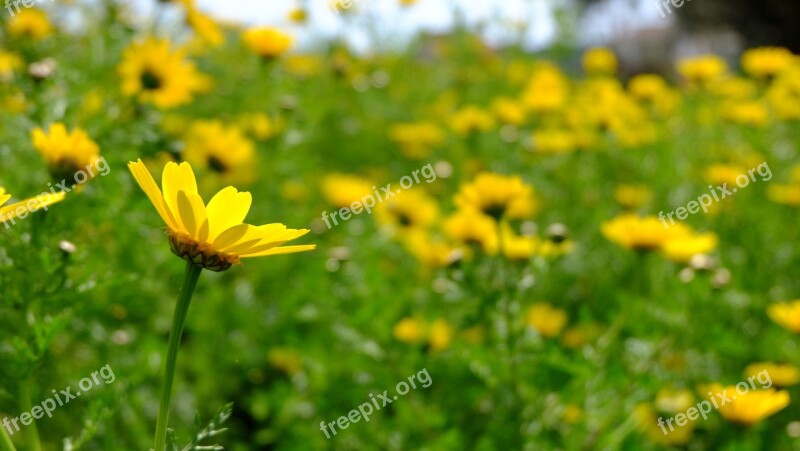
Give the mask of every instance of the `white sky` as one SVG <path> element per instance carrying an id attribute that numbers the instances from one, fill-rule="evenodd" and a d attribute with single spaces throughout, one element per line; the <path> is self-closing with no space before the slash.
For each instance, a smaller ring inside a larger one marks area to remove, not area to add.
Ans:
<path id="1" fill-rule="evenodd" d="M 217 17 L 250 24 L 275 25 L 290 29 L 302 46 L 319 38 L 344 37 L 354 49 L 362 51 L 369 48 L 369 43 L 377 41 L 383 47 L 392 47 L 403 44 L 405 40 L 419 30 L 434 31 L 447 31 L 454 23 L 454 12 L 456 8 L 472 28 L 483 23 L 483 35 L 490 44 L 498 44 L 517 39 L 519 31 L 515 31 L 514 24 L 530 23 L 523 39 L 527 48 L 535 50 L 545 47 L 555 38 L 557 31 L 553 13 L 556 8 L 570 7 L 576 0 L 418 0 L 417 4 L 408 8 L 401 8 L 396 0 L 350 0 L 359 14 L 350 16 L 333 12 L 328 0 L 305 0 L 310 14 L 309 23 L 303 27 L 293 26 L 287 19 L 288 12 L 299 5 L 303 0 L 197 0 L 200 9 Z M 662 18 L 653 0 L 606 0 L 589 9 L 577 26 L 579 41 L 585 45 L 603 45 L 617 33 L 636 28 L 671 26 L 671 17 Z M 155 7 L 156 0 L 133 0 L 145 15 Z"/>

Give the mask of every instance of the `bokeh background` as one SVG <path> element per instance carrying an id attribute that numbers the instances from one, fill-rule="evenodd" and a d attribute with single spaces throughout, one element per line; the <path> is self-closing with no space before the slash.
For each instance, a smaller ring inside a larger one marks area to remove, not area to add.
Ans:
<path id="1" fill-rule="evenodd" d="M 0 9 L 0 184 L 17 202 L 36 196 L 101 158 L 110 170 L 66 194 L 65 200 L 0 229 L 0 418 L 12 418 L 108 364 L 116 377 L 9 437 L 17 450 L 151 450 L 164 358 L 185 262 L 171 253 L 163 222 L 128 170 L 127 162 L 143 159 L 158 182 L 165 163 L 189 161 L 205 200 L 229 184 L 253 193 L 250 224 L 280 223 L 311 232 L 292 244 L 317 244 L 313 252 L 254 259 L 223 273 L 203 271 L 188 317 L 180 354 L 170 421 L 178 449 L 284 450 L 727 449 L 799 449 L 800 316 L 796 214 L 800 201 L 800 36 L 798 2 L 696 0 L 669 7 L 654 1 L 489 1 L 401 0 L 321 1 L 182 0 L 173 2 L 52 0 Z M 424 370 L 430 379 L 370 416 L 330 435 L 319 423 L 330 424 Z M 324 218 L 389 184 L 398 192 L 402 179 L 420 170 L 429 175 L 386 201 L 329 228 Z M 670 419 L 749 378 L 755 382 L 735 399 L 671 430 L 657 421 Z M 722 187 L 739 190 L 701 210 L 689 203 Z M 695 210 L 670 227 L 658 216 L 681 209 Z"/>

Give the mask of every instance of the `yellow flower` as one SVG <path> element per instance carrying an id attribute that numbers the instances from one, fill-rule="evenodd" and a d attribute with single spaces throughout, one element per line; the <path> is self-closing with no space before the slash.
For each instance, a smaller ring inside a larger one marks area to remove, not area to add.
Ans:
<path id="1" fill-rule="evenodd" d="M 767 314 L 774 322 L 792 332 L 796 333 L 800 333 L 800 300 L 795 300 L 790 302 L 778 303 L 770 305 L 767 310 Z"/>
<path id="2" fill-rule="evenodd" d="M 307 22 L 308 17 L 308 13 L 306 9 L 298 7 L 291 10 L 288 15 L 288 19 L 292 22 L 300 24 Z"/>
<path id="3" fill-rule="evenodd" d="M 662 244 L 662 252 L 668 259 L 678 263 L 688 263 L 693 256 L 710 252 L 716 248 L 718 243 L 718 239 L 716 235 L 712 233 L 694 233 L 684 236 L 676 236 Z"/>
<path id="4" fill-rule="evenodd" d="M 53 32 L 53 28 L 45 13 L 37 8 L 25 9 L 15 15 L 8 21 L 8 31 L 11 36 L 25 38 L 29 38 L 35 40 L 40 40 L 50 36 Z"/>
<path id="5" fill-rule="evenodd" d="M 617 203 L 628 209 L 634 210 L 646 205 L 649 204 L 652 198 L 652 191 L 647 186 L 641 185 L 619 185 L 614 192 L 614 198 Z"/>
<path id="6" fill-rule="evenodd" d="M 534 131 L 532 136 L 533 140 L 533 148 L 535 152 L 545 154 L 556 154 L 567 153 L 574 150 L 578 147 L 573 133 L 565 129 L 540 129 Z"/>
<path id="7" fill-rule="evenodd" d="M 279 134 L 283 126 L 281 119 L 273 119 L 262 113 L 251 113 L 242 115 L 237 118 L 237 124 L 249 134 L 258 140 L 267 140 L 272 138 Z"/>
<path id="8" fill-rule="evenodd" d="M 522 102 L 532 111 L 538 113 L 554 112 L 559 110 L 566 104 L 569 93 L 569 84 L 567 79 L 562 73 L 558 67 L 550 63 L 542 63 L 537 66 L 531 79 L 528 83 L 522 95 Z"/>
<path id="9" fill-rule="evenodd" d="M 400 320 L 393 328 L 393 336 L 399 341 L 412 344 L 420 343 L 423 339 L 425 334 L 425 326 L 424 322 L 417 318 L 412 317 L 408 317 Z"/>
<path id="10" fill-rule="evenodd" d="M 118 71 L 122 79 L 122 94 L 128 96 L 136 96 L 141 103 L 151 103 L 160 108 L 165 109 L 191 103 L 193 94 L 207 90 L 210 84 L 209 79 L 198 72 L 193 62 L 184 58 L 184 52 L 180 50 L 172 51 L 168 40 L 149 37 L 143 41 L 134 43 L 125 50 Z"/>
<path id="11" fill-rule="evenodd" d="M 609 240 L 623 247 L 645 251 L 660 249 L 665 243 L 674 238 L 686 236 L 691 233 L 690 229 L 681 223 L 677 223 L 665 228 L 666 221 L 661 221 L 655 216 L 642 217 L 632 214 L 624 214 L 601 224 L 601 232 Z"/>
<path id="12" fill-rule="evenodd" d="M 403 234 L 401 238 L 404 244 L 405 248 L 427 268 L 437 268 L 449 266 L 460 259 L 463 255 L 462 251 L 456 247 L 435 239 L 430 235 L 428 231 L 420 229 L 412 229 Z"/>
<path id="13" fill-rule="evenodd" d="M 4 188 L 0 186 L 0 224 L 8 228 L 15 223 L 16 218 L 24 219 L 30 213 L 37 211 L 41 209 L 45 209 L 49 206 L 62 201 L 65 197 L 64 191 L 55 194 L 49 193 L 44 193 L 36 197 L 27 199 L 4 206 L 12 196 L 6 193 Z"/>
<path id="14" fill-rule="evenodd" d="M 746 169 L 738 165 L 726 164 L 716 164 L 709 167 L 705 172 L 705 178 L 707 182 L 717 185 L 722 185 L 726 183 L 730 185 L 735 185 L 737 177 L 742 174 L 746 173 Z"/>
<path id="15" fill-rule="evenodd" d="M 514 125 L 518 126 L 524 124 L 526 117 L 526 112 L 522 104 L 516 100 L 504 97 L 500 97 L 492 100 L 491 109 L 499 121 L 505 124 Z"/>
<path id="16" fill-rule="evenodd" d="M 360 201 L 364 196 L 373 194 L 375 188 L 369 180 L 357 176 L 337 173 L 333 173 L 325 176 L 322 181 L 321 186 L 324 197 L 334 206 L 338 208 L 349 207 L 356 201 Z"/>
<path id="17" fill-rule="evenodd" d="M 773 388 L 763 389 L 753 389 L 745 383 L 748 389 L 745 393 L 737 392 L 736 385 L 724 386 L 715 382 L 703 388 L 711 393 L 709 399 L 717 399 L 721 396 L 727 396 L 730 400 L 721 400 L 718 411 L 728 421 L 745 425 L 755 424 L 783 409 L 790 403 L 790 397 L 788 391 L 778 391 Z"/>
<path id="18" fill-rule="evenodd" d="M 287 242 L 307 234 L 309 230 L 295 230 L 278 223 L 256 226 L 243 223 L 252 203 L 250 192 L 239 192 L 235 187 L 227 187 L 216 194 L 206 206 L 198 191 L 194 173 L 189 163 L 178 164 L 171 162 L 164 167 L 161 191 L 144 164 L 140 161 L 129 163 L 129 169 L 168 227 L 168 233 L 172 252 L 184 259 L 204 268 L 214 271 L 225 271 L 235 264 L 240 264 L 240 259 L 307 251 L 314 249 L 316 245 L 281 246 Z"/>
<path id="19" fill-rule="evenodd" d="M 674 421 L 668 423 L 664 421 L 664 417 L 671 418 L 678 414 L 686 412 L 694 403 L 695 398 L 690 391 L 666 388 L 662 388 L 657 394 L 653 404 L 643 403 L 637 406 L 634 413 L 639 427 L 653 442 L 664 445 L 680 446 L 688 443 L 691 438 L 694 427 L 694 421 L 688 421 L 681 426 Z"/>
<path id="20" fill-rule="evenodd" d="M 255 152 L 253 143 L 236 126 L 227 126 L 220 121 L 213 120 L 209 121 L 197 121 L 191 124 L 185 139 L 185 147 L 183 151 L 183 158 L 195 167 L 209 169 L 221 175 L 225 180 L 238 181 L 245 183 L 252 181 L 255 175 L 253 169 L 255 162 Z"/>
<path id="21" fill-rule="evenodd" d="M 22 67 L 23 63 L 22 59 L 14 53 L 4 51 L 0 49 L 0 82 L 9 81 L 13 78 L 14 71 L 18 70 Z"/>
<path id="22" fill-rule="evenodd" d="M 741 61 L 741 65 L 743 70 L 750 75 L 757 78 L 764 78 L 776 75 L 787 68 L 793 63 L 794 55 L 787 49 L 779 47 L 761 47 L 748 50 L 742 54 Z"/>
<path id="23" fill-rule="evenodd" d="M 303 367 L 303 361 L 301 356 L 294 350 L 287 348 L 272 348 L 267 355 L 267 360 L 271 366 L 280 370 L 289 375 L 293 375 L 301 371 Z"/>
<path id="24" fill-rule="evenodd" d="M 787 387 L 795 385 L 800 381 L 800 369 L 794 365 L 788 364 L 780 364 L 769 362 L 760 362 L 748 365 L 744 371 L 744 376 L 748 378 L 758 378 L 760 374 L 767 374 L 771 383 L 778 387 Z"/>
<path id="25" fill-rule="evenodd" d="M 187 11 L 186 21 L 200 39 L 203 45 L 214 47 L 218 47 L 225 42 L 225 36 L 218 24 L 214 20 L 213 18 L 201 12 L 193 7 L 189 7 Z"/>
<path id="26" fill-rule="evenodd" d="M 460 210 L 447 218 L 443 224 L 443 229 L 448 238 L 455 242 L 467 245 L 478 245 L 482 250 L 488 254 L 496 254 L 498 245 L 497 238 L 497 230 L 496 223 L 490 218 L 473 210 Z"/>
<path id="27" fill-rule="evenodd" d="M 582 64 L 585 72 L 590 75 L 612 75 L 617 72 L 618 62 L 615 53 L 607 48 L 600 47 L 598 48 L 592 48 L 586 51 L 582 58 Z"/>
<path id="28" fill-rule="evenodd" d="M 377 222 L 394 230 L 406 230 L 410 228 L 423 228 L 431 226 L 439 217 L 439 204 L 420 188 L 415 189 L 405 190 L 379 204 L 375 208 L 375 218 Z"/>
<path id="29" fill-rule="evenodd" d="M 282 62 L 283 66 L 288 73 L 298 78 L 309 78 L 318 75 L 322 69 L 323 61 L 318 56 L 306 54 L 303 55 L 297 54 L 287 56 Z"/>
<path id="30" fill-rule="evenodd" d="M 393 125 L 390 129 L 389 134 L 390 139 L 398 145 L 404 155 L 410 158 L 423 158 L 429 155 L 432 149 L 442 145 L 445 139 L 444 132 L 435 124 L 431 122 L 412 122 L 410 123 L 401 123 Z"/>
<path id="31" fill-rule="evenodd" d="M 258 27 L 247 30 L 243 33 L 242 38 L 243 42 L 255 53 L 260 56 L 268 59 L 275 58 L 283 54 L 289 50 L 293 44 L 293 38 L 289 35 L 275 28 L 262 27 Z"/>
<path id="32" fill-rule="evenodd" d="M 402 6 L 411 6 L 416 4 L 418 0 L 399 0 L 399 4 Z"/>
<path id="33" fill-rule="evenodd" d="M 476 106 L 467 106 L 456 112 L 452 116 L 450 120 L 451 127 L 456 134 L 462 136 L 466 136 L 474 133 L 490 131 L 495 125 L 494 118 L 486 111 Z"/>
<path id="34" fill-rule="evenodd" d="M 492 173 L 479 173 L 472 182 L 462 185 L 454 199 L 456 206 L 463 209 L 471 209 L 482 213 L 497 220 L 501 218 L 512 219 L 524 219 L 530 217 L 537 211 L 538 207 L 533 188 L 522 180 L 519 176 L 509 176 Z"/>
<path id="35" fill-rule="evenodd" d="M 100 158 L 99 147 L 83 130 L 76 128 L 70 134 L 64 124 L 56 122 L 50 125 L 48 132 L 40 128 L 34 129 L 31 134 L 34 146 L 41 156 L 45 159 L 51 174 L 55 180 L 63 180 L 72 179 L 78 171 L 84 171 L 88 178 L 95 175 L 86 169 L 96 166 Z"/>
<path id="36" fill-rule="evenodd" d="M 540 335 L 546 338 L 551 338 L 557 336 L 565 326 L 568 320 L 566 312 L 547 303 L 535 303 L 529 310 L 526 317 L 526 323 L 536 330 Z"/>
<path id="37" fill-rule="evenodd" d="M 667 90 L 667 85 L 665 81 L 661 76 L 654 74 L 641 74 L 631 78 L 628 85 L 628 90 L 630 94 L 639 99 L 650 101 L 654 100 Z"/>
<path id="38" fill-rule="evenodd" d="M 766 104 L 760 101 L 732 101 L 725 104 L 722 108 L 723 117 L 735 123 L 753 126 L 764 126 L 768 124 L 770 119 Z"/>
<path id="39" fill-rule="evenodd" d="M 517 235 L 514 232 L 507 224 L 503 224 L 502 249 L 504 256 L 510 260 L 515 261 L 525 261 L 535 256 L 548 257 L 557 257 L 565 254 L 571 251 L 573 245 L 568 241 L 562 241 L 558 243 L 535 236 Z"/>
<path id="40" fill-rule="evenodd" d="M 772 202 L 793 206 L 800 206 L 800 184 L 791 184 L 787 185 L 771 185 L 767 187 L 767 196 Z"/>
<path id="41" fill-rule="evenodd" d="M 719 79 L 727 70 L 727 64 L 723 58 L 715 55 L 703 55 L 689 58 L 679 61 L 677 69 L 680 74 L 691 82 L 701 85 L 706 85 Z"/>
<path id="42" fill-rule="evenodd" d="M 454 333 L 452 328 L 444 319 L 436 319 L 430 326 L 428 341 L 432 351 L 440 351 L 449 347 Z"/>

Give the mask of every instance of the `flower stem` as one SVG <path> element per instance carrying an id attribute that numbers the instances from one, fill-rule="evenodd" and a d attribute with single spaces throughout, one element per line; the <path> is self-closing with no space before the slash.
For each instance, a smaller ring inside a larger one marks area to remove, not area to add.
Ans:
<path id="1" fill-rule="evenodd" d="M 17 451 L 12 441 L 7 432 L 5 427 L 0 427 L 0 450 L 5 451 Z"/>
<path id="2" fill-rule="evenodd" d="M 42 448 L 39 436 L 38 429 L 36 425 L 36 421 L 32 421 L 26 433 L 29 451 L 41 451 Z M 31 381 L 30 376 L 22 383 L 20 389 L 20 395 L 22 406 L 23 411 L 30 412 L 32 409 L 31 394 Z"/>
<path id="3" fill-rule="evenodd" d="M 178 353 L 185 322 L 192 296 L 203 268 L 187 261 L 185 277 L 176 306 L 169 338 L 168 351 L 164 369 L 164 377 L 157 421 L 154 451 L 163 451 L 165 446 L 170 404 L 173 388 L 174 375 Z"/>

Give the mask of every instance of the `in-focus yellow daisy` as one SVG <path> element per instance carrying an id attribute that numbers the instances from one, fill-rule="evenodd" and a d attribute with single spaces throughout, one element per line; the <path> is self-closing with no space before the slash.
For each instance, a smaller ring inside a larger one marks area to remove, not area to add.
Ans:
<path id="1" fill-rule="evenodd" d="M 27 199 L 4 206 L 12 196 L 6 193 L 4 188 L 0 186 L 0 224 L 8 228 L 15 223 L 15 218 L 24 219 L 28 214 L 42 209 L 46 210 L 48 206 L 52 205 L 61 201 L 66 197 L 64 192 L 54 193 L 45 193 L 35 197 Z"/>
<path id="2" fill-rule="evenodd" d="M 45 160 L 51 174 L 55 180 L 73 180 L 77 171 L 83 171 L 89 177 L 96 174 L 92 171 L 87 171 L 87 168 L 97 167 L 100 156 L 99 147 L 83 130 L 76 128 L 70 133 L 63 123 L 56 122 L 51 124 L 47 132 L 40 128 L 34 129 L 31 134 L 34 147 Z"/>
<path id="3" fill-rule="evenodd" d="M 790 397 L 788 392 L 772 388 L 764 389 L 751 389 L 749 385 L 747 391 L 737 392 L 736 385 L 725 386 L 715 383 L 704 387 L 714 398 L 720 402 L 719 409 L 720 414 L 728 421 L 745 425 L 753 425 L 776 413 L 789 405 Z M 728 395 L 729 401 L 719 400 L 720 396 Z"/>
<path id="4" fill-rule="evenodd" d="M 145 40 L 134 43 L 124 51 L 122 61 L 118 68 L 118 72 L 122 79 L 122 93 L 127 96 L 136 96 L 141 103 L 153 103 L 156 107 L 166 109 L 190 103 L 194 94 L 208 90 L 211 81 L 205 76 L 198 72 L 193 62 L 187 59 L 183 50 L 172 50 L 168 40 L 150 37 Z"/>
<path id="5" fill-rule="evenodd" d="M 235 264 L 240 264 L 241 259 L 306 251 L 314 249 L 316 245 L 281 246 L 287 242 L 305 235 L 309 230 L 287 229 L 285 225 L 279 223 L 257 226 L 243 223 L 252 203 L 252 198 L 249 192 L 239 192 L 235 187 L 227 187 L 215 195 L 207 205 L 198 193 L 194 172 L 188 163 L 166 163 L 162 178 L 162 189 L 159 189 L 143 161 L 129 163 L 129 168 L 142 189 L 147 195 L 166 224 L 173 253 L 194 264 L 213 271 L 225 271 Z"/>
<path id="6" fill-rule="evenodd" d="M 793 300 L 795 301 L 772 304 L 768 307 L 767 312 L 768 315 L 774 322 L 792 332 L 796 333 L 800 333 L 800 300 Z"/>
<path id="7" fill-rule="evenodd" d="M 518 176 L 509 176 L 492 173 L 482 173 L 477 175 L 472 182 L 462 185 L 454 199 L 455 204 L 461 209 L 472 209 L 497 220 L 502 218 L 509 219 L 523 219 L 531 216 L 538 210 L 538 203 L 534 195 L 533 188 Z"/>
<path id="8" fill-rule="evenodd" d="M 265 27 L 257 27 L 245 31 L 242 35 L 242 40 L 253 52 L 262 57 L 268 59 L 275 58 L 287 52 L 292 46 L 294 41 L 291 36 L 275 28 Z"/>
<path id="9" fill-rule="evenodd" d="M 529 310 L 526 317 L 526 321 L 528 325 L 537 330 L 539 334 L 546 338 L 551 338 L 557 336 L 562 330 L 567 323 L 568 319 L 566 312 L 547 303 L 535 303 Z"/>
<path id="10" fill-rule="evenodd" d="M 194 167 L 208 169 L 221 175 L 224 180 L 231 182 L 250 183 L 255 176 L 254 169 L 256 155 L 254 145 L 237 127 L 225 125 L 220 121 L 213 120 L 209 121 L 196 121 L 191 124 L 185 138 L 185 145 L 182 157 Z"/>
<path id="11" fill-rule="evenodd" d="M 33 8 L 23 10 L 11 18 L 8 22 L 8 31 L 11 36 L 21 38 L 27 38 L 35 40 L 40 40 L 50 36 L 53 32 L 53 27 L 46 14 L 41 10 Z"/>

